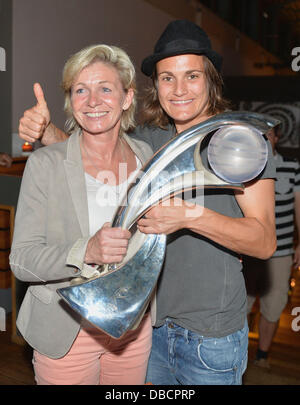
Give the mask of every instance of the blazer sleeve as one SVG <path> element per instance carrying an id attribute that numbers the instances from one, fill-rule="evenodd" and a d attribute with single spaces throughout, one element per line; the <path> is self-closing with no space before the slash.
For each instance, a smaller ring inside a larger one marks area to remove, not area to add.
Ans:
<path id="1" fill-rule="evenodd" d="M 10 257 L 10 265 L 13 272 L 18 279 L 28 282 L 45 282 L 65 279 L 79 276 L 84 265 L 84 256 L 88 238 L 77 239 L 71 242 L 68 239 L 65 243 L 47 244 L 47 216 L 48 194 L 48 183 L 47 178 L 50 174 L 40 154 L 36 155 L 35 152 L 28 160 L 25 168 L 21 185 L 15 221 L 14 233 Z"/>

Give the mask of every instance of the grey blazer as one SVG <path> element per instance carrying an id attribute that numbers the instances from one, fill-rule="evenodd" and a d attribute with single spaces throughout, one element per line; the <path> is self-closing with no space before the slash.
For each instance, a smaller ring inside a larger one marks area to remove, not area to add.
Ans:
<path id="1" fill-rule="evenodd" d="M 18 314 L 17 326 L 26 341 L 39 352 L 52 358 L 59 358 L 65 355 L 70 348 L 79 331 L 81 320 L 80 316 L 61 300 L 55 289 L 69 285 L 72 279 L 81 275 L 84 268 L 84 259 L 87 243 L 90 237 L 86 188 L 79 143 L 80 131 L 75 131 L 67 141 L 39 149 L 30 156 L 26 165 L 22 181 L 15 221 L 14 234 L 10 257 L 10 265 L 13 272 L 18 279 L 30 283 Z M 125 136 L 125 140 L 143 164 L 152 156 L 152 151 L 149 145 L 142 141 Z"/>

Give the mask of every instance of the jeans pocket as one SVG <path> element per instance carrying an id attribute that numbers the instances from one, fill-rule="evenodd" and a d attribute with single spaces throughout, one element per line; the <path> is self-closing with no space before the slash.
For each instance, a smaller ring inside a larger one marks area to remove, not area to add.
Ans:
<path id="1" fill-rule="evenodd" d="M 229 341 L 225 338 L 220 339 L 209 339 L 200 341 L 198 345 L 198 357 L 204 367 L 209 370 L 216 372 L 228 372 L 236 370 L 238 361 L 238 350 L 237 343 L 233 341 Z"/>

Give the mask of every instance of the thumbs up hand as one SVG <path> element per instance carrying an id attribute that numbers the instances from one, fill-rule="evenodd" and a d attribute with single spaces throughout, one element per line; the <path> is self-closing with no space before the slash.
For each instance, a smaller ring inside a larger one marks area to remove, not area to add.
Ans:
<path id="1" fill-rule="evenodd" d="M 42 87 L 39 83 L 34 83 L 33 89 L 37 102 L 35 106 L 25 111 L 23 116 L 19 122 L 19 136 L 26 141 L 32 143 L 39 139 L 43 137 L 44 133 L 50 122 L 50 114 L 44 95 Z"/>
<path id="2" fill-rule="evenodd" d="M 36 108 L 42 113 L 44 113 L 46 119 L 48 117 L 50 122 L 50 114 L 47 105 L 44 95 L 43 89 L 39 83 L 35 83 L 33 87 L 33 90 L 37 101 Z"/>

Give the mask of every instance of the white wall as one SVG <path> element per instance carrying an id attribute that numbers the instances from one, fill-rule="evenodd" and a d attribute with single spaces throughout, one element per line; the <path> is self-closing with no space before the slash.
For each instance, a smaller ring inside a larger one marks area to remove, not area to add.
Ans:
<path id="1" fill-rule="evenodd" d="M 19 119 L 26 108 L 32 106 L 35 102 L 32 90 L 32 86 L 35 81 L 39 81 L 43 86 L 48 104 L 52 114 L 52 120 L 60 126 L 64 124 L 63 101 L 62 92 L 59 87 L 63 65 L 70 55 L 85 46 L 96 43 L 105 43 L 119 46 L 126 50 L 134 61 L 138 75 L 138 85 L 140 89 L 147 81 L 140 72 L 140 67 L 142 59 L 152 53 L 153 45 L 163 29 L 172 17 L 142 0 L 13 0 L 13 75 L 12 92 L 13 96 L 12 131 L 17 132 Z"/>
<path id="2" fill-rule="evenodd" d="M 11 55 L 12 45 L 11 36 L 12 14 L 12 10 L 11 3 L 7 0 L 0 0 L 0 73 L 0 147 L 0 151 L 10 153 L 11 149 L 10 131 L 11 131 L 10 121 L 11 113 L 11 79 L 12 75 L 11 68 Z"/>

